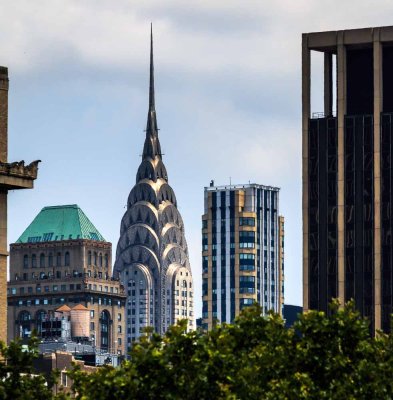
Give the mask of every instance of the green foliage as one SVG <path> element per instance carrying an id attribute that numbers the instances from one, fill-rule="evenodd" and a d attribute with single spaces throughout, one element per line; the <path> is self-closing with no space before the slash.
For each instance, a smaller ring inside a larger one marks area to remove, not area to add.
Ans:
<path id="1" fill-rule="evenodd" d="M 23 347 L 21 341 L 17 340 L 11 343 L 7 348 L 2 341 L 0 344 L 0 399 L 25 400 L 49 400 L 54 398 L 52 393 L 51 386 L 55 377 L 47 383 L 44 377 L 35 373 L 33 369 L 33 361 L 38 355 L 37 349 L 38 343 L 36 338 L 31 338 L 26 349 Z M 61 395 L 58 399 L 62 398 Z"/>
<path id="2" fill-rule="evenodd" d="M 261 308 L 256 305 L 245 309 L 232 325 L 217 325 L 212 331 L 205 333 L 197 331 L 186 333 L 186 322 L 171 327 L 163 337 L 151 332 L 132 348 L 130 360 L 123 363 L 121 368 L 104 367 L 94 374 L 87 374 L 77 369 L 71 374 L 78 399 L 169 399 L 335 399 L 391 399 L 393 395 L 393 340 L 391 335 L 381 334 L 371 339 L 367 321 L 361 319 L 351 303 L 341 309 L 335 301 L 328 318 L 323 312 L 312 311 L 303 315 L 293 328 L 287 329 L 279 316 L 272 314 L 266 317 L 261 316 Z"/>
<path id="3" fill-rule="evenodd" d="M 81 400 L 160 399 L 170 400 L 185 399 L 195 400 L 214 399 L 266 399 L 270 400 L 293 399 L 391 399 L 393 395 L 393 336 L 381 333 L 374 338 L 370 337 L 368 323 L 355 311 L 352 302 L 340 309 L 338 303 L 334 302 L 328 317 L 322 312 L 312 311 L 302 315 L 293 328 L 287 329 L 279 316 L 272 313 L 265 317 L 261 315 L 261 309 L 257 305 L 247 308 L 233 324 L 218 325 L 208 333 L 198 331 L 186 332 L 186 320 L 170 328 L 163 337 L 148 330 L 138 343 L 133 346 L 130 360 L 124 362 L 120 368 L 105 366 L 90 374 L 76 368 L 68 374 L 74 381 L 74 391 L 76 398 Z M 0 399 L 57 399 L 67 397 L 53 397 L 50 382 L 46 385 L 42 377 L 33 375 L 32 362 L 37 353 L 35 339 L 29 344 L 30 352 L 23 351 L 20 342 L 12 343 L 8 348 L 0 344 L 1 358 L 7 362 L 0 362 Z"/>

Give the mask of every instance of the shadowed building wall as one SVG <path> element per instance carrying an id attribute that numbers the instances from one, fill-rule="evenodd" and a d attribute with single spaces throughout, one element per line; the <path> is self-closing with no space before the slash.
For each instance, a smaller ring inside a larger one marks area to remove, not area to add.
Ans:
<path id="1" fill-rule="evenodd" d="M 303 163 L 303 295 L 304 309 L 318 309 L 328 312 L 328 304 L 332 298 L 339 298 L 341 303 L 353 299 L 362 315 L 370 319 L 372 332 L 378 329 L 389 331 L 393 303 L 392 232 L 393 227 L 392 154 L 393 147 L 392 126 L 393 104 L 393 27 L 371 28 L 303 34 L 302 49 Z M 311 109 L 311 50 L 324 53 L 324 112 L 314 114 Z M 332 72 L 335 63 L 336 73 Z M 332 84 L 335 75 L 336 85 Z"/>
<path id="2" fill-rule="evenodd" d="M 8 254 L 7 241 L 7 195 L 9 190 L 33 188 L 33 181 L 37 178 L 38 164 L 38 160 L 27 166 L 24 165 L 24 161 L 12 163 L 7 163 L 8 153 L 8 90 L 9 86 L 8 69 L 0 66 L 0 340 L 7 341 L 7 259 Z"/>

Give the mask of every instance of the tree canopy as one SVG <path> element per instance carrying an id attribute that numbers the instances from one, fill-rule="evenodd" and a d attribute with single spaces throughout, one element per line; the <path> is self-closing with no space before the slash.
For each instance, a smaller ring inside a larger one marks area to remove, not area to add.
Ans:
<path id="1" fill-rule="evenodd" d="M 187 333 L 185 322 L 174 326 L 163 336 L 150 332 L 132 347 L 130 360 L 123 363 L 121 368 L 104 367 L 94 374 L 87 375 L 80 371 L 73 372 L 78 399 L 268 399 L 391 399 L 393 395 L 393 362 L 392 335 L 380 334 L 374 338 L 370 336 L 368 322 L 360 317 L 351 303 L 340 309 L 337 302 L 332 304 L 331 314 L 327 316 L 322 312 L 312 311 L 302 315 L 292 328 L 286 328 L 281 317 L 274 314 L 264 317 L 258 305 L 246 308 L 233 324 L 218 325 L 209 332 L 194 331 Z"/>
<path id="2" fill-rule="evenodd" d="M 267 316 L 261 316 L 261 308 L 257 305 L 246 308 L 233 324 L 218 325 L 208 332 L 196 331 L 186 333 L 186 323 L 182 322 L 170 328 L 163 337 L 149 330 L 132 348 L 130 358 L 118 368 L 107 366 L 99 368 L 97 372 L 88 374 L 76 368 L 69 375 L 74 380 L 73 393 L 79 400 L 130 399 L 199 399 L 346 399 L 391 399 L 393 395 L 393 335 L 380 333 L 375 337 L 370 336 L 368 322 L 360 317 L 351 302 L 341 309 L 335 301 L 328 316 L 324 312 L 310 311 L 301 316 L 292 328 L 286 328 L 281 317 L 272 313 Z M 8 348 L 0 347 L 3 358 L 8 360 L 7 365 L 0 363 L 0 398 L 25 399 L 51 399 L 50 387 L 43 385 L 41 377 L 28 378 L 20 373 L 29 372 L 32 354 L 23 353 L 17 344 L 13 344 Z"/>

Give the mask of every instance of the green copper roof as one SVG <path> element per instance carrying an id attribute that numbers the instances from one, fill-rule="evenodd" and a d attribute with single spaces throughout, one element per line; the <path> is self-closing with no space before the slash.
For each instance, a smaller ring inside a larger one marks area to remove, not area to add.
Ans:
<path id="1" fill-rule="evenodd" d="M 103 237 L 79 207 L 78 205 L 65 205 L 61 206 L 56 206 L 44 207 L 28 227 L 18 239 L 16 243 L 28 243 L 77 239 L 86 239 L 98 241 L 106 241 Z"/>

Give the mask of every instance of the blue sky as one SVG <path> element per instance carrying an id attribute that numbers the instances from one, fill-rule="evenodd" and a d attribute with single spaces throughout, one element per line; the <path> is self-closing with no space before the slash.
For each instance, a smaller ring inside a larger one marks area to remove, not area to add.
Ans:
<path id="1" fill-rule="evenodd" d="M 0 0 L 0 65 L 8 66 L 10 77 L 9 112 L 9 161 L 42 159 L 35 190 L 9 193 L 9 242 L 15 241 L 43 206 L 78 203 L 107 240 L 112 242 L 115 250 L 128 194 L 134 184 L 143 144 L 148 100 L 149 21 L 153 21 L 155 48 L 156 105 L 162 147 L 170 184 L 174 188 L 185 224 L 195 285 L 196 316 L 201 315 L 201 216 L 203 212 L 203 189 L 213 178 L 217 184 L 253 182 L 281 187 L 280 212 L 286 217 L 285 282 L 285 297 L 288 304 L 301 304 L 301 75 L 301 32 L 385 25 L 392 24 L 391 1 L 338 0 L 298 1 L 289 0 L 272 2 L 223 0 L 209 1 L 174 1 L 34 0 Z M 314 93 L 318 93 L 321 83 L 320 57 L 314 57 Z M 320 96 L 312 96 L 312 111 L 322 111 Z"/>

